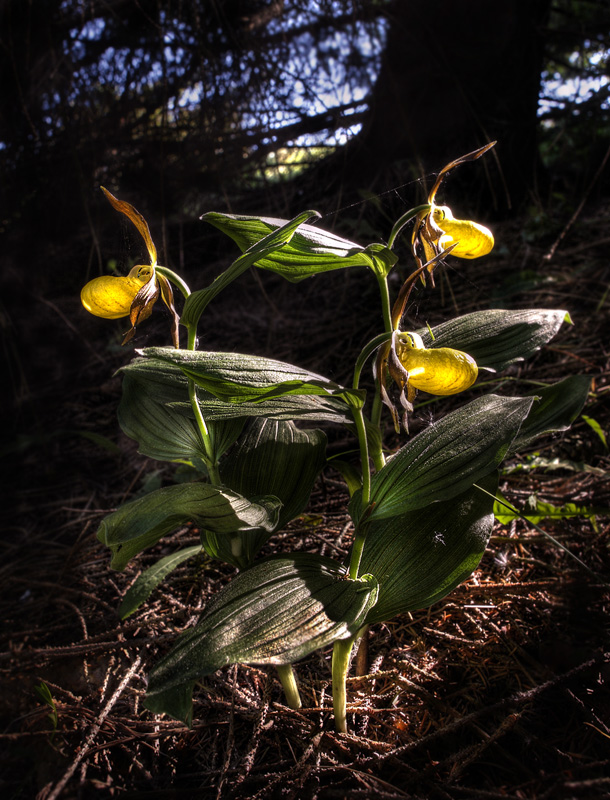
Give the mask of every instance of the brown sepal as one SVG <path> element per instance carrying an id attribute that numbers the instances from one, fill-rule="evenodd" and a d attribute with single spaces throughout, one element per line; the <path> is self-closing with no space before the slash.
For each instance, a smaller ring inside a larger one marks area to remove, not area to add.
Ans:
<path id="1" fill-rule="evenodd" d="M 149 281 L 143 285 L 135 296 L 131 306 L 129 315 L 132 327 L 125 335 L 122 342 L 123 346 L 133 338 L 137 325 L 144 321 L 151 315 L 153 306 L 159 295 L 159 287 L 158 287 L 155 273 L 153 272 Z"/>
<path id="2" fill-rule="evenodd" d="M 175 308 L 174 301 L 173 290 L 171 284 L 165 276 L 157 273 L 157 280 L 160 287 L 162 300 L 170 311 L 171 317 L 171 333 L 173 346 L 179 350 L 179 323 L 180 317 Z"/>

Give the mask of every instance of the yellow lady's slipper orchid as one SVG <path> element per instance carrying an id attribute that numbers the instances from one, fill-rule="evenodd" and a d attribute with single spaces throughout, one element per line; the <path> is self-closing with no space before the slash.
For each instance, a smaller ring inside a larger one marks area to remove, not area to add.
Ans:
<path id="1" fill-rule="evenodd" d="M 98 317 L 109 319 L 118 319 L 129 315 L 136 295 L 149 280 L 153 273 L 150 267 L 142 266 L 135 266 L 127 277 L 109 276 L 101 276 L 88 282 L 81 291 L 81 301 L 86 310 Z"/>
<path id="2" fill-rule="evenodd" d="M 438 241 L 438 245 L 441 250 L 445 250 L 451 245 L 455 245 L 450 252 L 452 256 L 471 259 L 486 255 L 494 248 L 494 238 L 492 232 L 484 226 L 472 221 L 460 220 L 455 219 L 450 208 L 446 206 L 433 206 L 431 214 L 438 228 L 442 231 L 442 235 Z"/>
<path id="3" fill-rule="evenodd" d="M 100 276 L 87 283 L 81 291 L 81 301 L 86 310 L 99 317 L 110 319 L 116 319 L 129 316 L 132 326 L 123 339 L 123 345 L 132 338 L 138 324 L 150 316 L 153 306 L 160 295 L 172 314 L 172 338 L 175 348 L 179 347 L 178 332 L 178 315 L 173 304 L 173 291 L 167 278 L 156 271 L 157 261 L 157 251 L 150 235 L 148 225 L 140 213 L 128 203 L 119 200 L 102 186 L 102 190 L 113 207 L 128 217 L 143 237 L 150 257 L 151 266 L 141 265 L 135 266 L 126 277 L 112 276 Z"/>
<path id="4" fill-rule="evenodd" d="M 423 249 L 427 269 L 431 274 L 442 253 L 450 248 L 452 255 L 463 258 L 475 258 L 489 253 L 494 245 L 493 235 L 489 229 L 475 222 L 455 219 L 449 207 L 435 205 L 435 198 L 445 176 L 458 165 L 478 159 L 496 143 L 492 142 L 447 164 L 440 172 L 428 196 L 427 208 L 423 208 L 417 216 L 412 238 L 412 248 L 416 259 L 421 263 L 418 253 L 419 246 Z"/>
<path id="5" fill-rule="evenodd" d="M 389 408 L 393 418 L 396 432 L 400 431 L 400 422 L 396 407 L 388 392 L 388 382 L 390 378 L 396 383 L 400 390 L 399 401 L 403 409 L 402 426 L 408 432 L 408 414 L 413 411 L 413 402 L 418 390 L 440 396 L 447 396 L 464 391 L 472 386 L 478 375 L 478 367 L 475 360 L 467 353 L 451 348 L 438 348 L 426 349 L 419 334 L 412 332 L 401 332 L 396 330 L 392 336 L 391 341 L 381 348 L 377 357 L 376 369 L 377 375 L 381 376 L 379 383 L 382 402 Z"/>
<path id="6" fill-rule="evenodd" d="M 475 360 L 468 354 L 452 348 L 442 348 L 426 349 L 420 337 L 416 334 L 400 334 L 396 343 L 396 355 L 405 371 L 404 382 L 414 389 L 422 390 L 434 395 L 445 396 L 461 392 L 472 386 L 478 375 L 478 368 Z"/>

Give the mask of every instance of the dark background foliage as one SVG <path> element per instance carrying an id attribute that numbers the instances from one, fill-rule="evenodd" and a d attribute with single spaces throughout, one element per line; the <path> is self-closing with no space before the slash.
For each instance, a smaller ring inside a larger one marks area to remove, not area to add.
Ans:
<path id="1" fill-rule="evenodd" d="M 148 218 L 163 263 L 183 269 L 201 285 L 214 275 L 219 240 L 197 217 L 210 210 L 291 215 L 311 206 L 321 210 L 329 227 L 341 226 L 363 242 L 386 237 L 392 219 L 423 197 L 432 174 L 446 162 L 495 138 L 499 143 L 480 169 L 465 170 L 453 179 L 454 210 L 486 220 L 525 209 L 542 218 L 559 210 L 565 217 L 599 170 L 608 142 L 607 54 L 610 36 L 609 13 L 604 4 L 582 0 L 512 0 L 499 4 L 476 0 L 467 5 L 446 0 L 426 4 L 412 0 L 230 0 L 173 0 L 42 0 L 36 3 L 6 0 L 0 6 L 0 146 L 3 325 L 15 381 L 36 385 L 39 372 L 30 366 L 36 350 L 44 304 L 76 293 L 85 279 L 142 259 L 141 247 L 110 211 L 97 188 L 103 184 L 134 204 Z M 608 180 L 605 171 L 595 186 L 600 193 Z"/>

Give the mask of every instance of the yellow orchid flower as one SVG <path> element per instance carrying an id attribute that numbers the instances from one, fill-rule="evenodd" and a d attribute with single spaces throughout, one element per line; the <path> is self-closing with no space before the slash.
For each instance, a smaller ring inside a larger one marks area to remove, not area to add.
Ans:
<path id="1" fill-rule="evenodd" d="M 444 251 L 452 245 L 456 245 L 451 249 L 451 256 L 471 259 L 486 255 L 494 248 L 494 238 L 492 232 L 486 227 L 475 222 L 455 219 L 450 208 L 446 206 L 433 206 L 431 215 L 442 234 L 438 241 L 439 248 Z"/>
<path id="2" fill-rule="evenodd" d="M 160 295 L 172 314 L 172 339 L 175 347 L 179 348 L 178 333 L 178 315 L 174 307 L 172 287 L 167 278 L 157 272 L 157 252 L 151 237 L 148 225 L 140 213 L 127 202 L 119 200 L 103 187 L 101 187 L 106 197 L 114 208 L 127 216 L 143 237 L 150 257 L 150 265 L 135 265 L 126 277 L 112 276 L 101 276 L 88 282 L 81 291 L 81 301 L 86 310 L 99 317 L 110 319 L 116 319 L 129 316 L 132 326 L 123 339 L 123 345 L 135 335 L 136 326 L 150 316 L 153 306 Z"/>
<path id="3" fill-rule="evenodd" d="M 382 402 L 389 408 L 393 418 L 396 432 L 400 432 L 400 422 L 397 409 L 388 392 L 388 384 L 390 377 L 400 389 L 399 400 L 403 410 L 402 419 L 402 427 L 408 432 L 408 414 L 413 411 L 413 402 L 418 390 L 439 396 L 446 396 L 456 394 L 470 388 L 478 377 L 478 367 L 475 360 L 467 353 L 451 348 L 438 348 L 426 349 L 419 334 L 412 332 L 401 332 L 396 330 L 385 347 L 381 348 L 377 357 L 376 372 L 381 378 L 379 382 Z"/>
<path id="4" fill-rule="evenodd" d="M 448 172 L 461 164 L 478 159 L 496 144 L 492 142 L 447 164 L 440 172 L 428 196 L 428 206 L 418 213 L 412 236 L 412 249 L 417 260 L 421 262 L 418 255 L 419 246 L 423 249 L 427 270 L 431 273 L 444 252 L 450 251 L 452 255 L 463 258 L 475 258 L 488 254 L 494 246 L 494 237 L 489 229 L 473 221 L 455 219 L 449 207 L 436 205 L 434 200 L 444 178 Z"/>
<path id="5" fill-rule="evenodd" d="M 414 389 L 422 390 L 434 395 L 445 396 L 456 394 L 470 388 L 478 376 L 478 368 L 475 360 L 467 353 L 451 348 L 440 348 L 426 349 L 419 335 L 412 333 L 401 333 L 396 339 L 396 354 L 400 363 L 406 374 L 401 377 L 403 382 Z"/>
<path id="6" fill-rule="evenodd" d="M 129 316 L 132 305 L 137 294 L 149 281 L 152 274 L 152 268 L 140 265 L 133 268 L 127 277 L 109 276 L 101 276 L 92 280 L 85 285 L 81 291 L 81 301 L 86 310 L 96 316 L 108 319 L 116 319 Z"/>

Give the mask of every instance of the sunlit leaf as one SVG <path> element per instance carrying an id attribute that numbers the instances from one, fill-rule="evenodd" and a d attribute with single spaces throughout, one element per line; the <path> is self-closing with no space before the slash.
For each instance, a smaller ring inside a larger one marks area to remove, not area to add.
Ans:
<path id="1" fill-rule="evenodd" d="M 301 226 L 288 245 L 278 252 L 263 256 L 256 261 L 256 266 L 275 272 L 292 282 L 297 282 L 318 273 L 355 266 L 371 266 L 371 258 L 360 245 L 319 228 L 307 224 Z M 254 244 L 286 224 L 286 220 L 281 219 L 234 215 L 211 212 L 201 217 L 228 235 L 235 241 L 242 251 L 246 251 Z"/>
<path id="2" fill-rule="evenodd" d="M 148 348 L 142 351 L 142 355 L 167 361 L 178 366 L 188 378 L 193 379 L 196 384 L 219 399 L 229 402 L 238 403 L 267 400 L 288 395 L 316 395 L 342 397 L 351 402 L 363 402 L 365 394 L 362 390 L 347 389 L 324 377 L 287 363 L 261 357 L 235 353 L 220 353 L 162 348 Z"/>
<path id="3" fill-rule="evenodd" d="M 299 418 L 309 422 L 318 422 L 322 421 L 340 423 L 352 422 L 352 418 L 344 401 L 339 396 L 323 395 L 287 395 L 257 402 L 245 402 L 237 404 L 220 400 L 202 389 L 198 389 L 198 402 L 206 421 L 225 420 L 230 418 L 255 416 L 290 420 Z M 169 361 L 152 358 L 136 358 L 120 371 L 128 374 L 142 384 L 143 390 L 154 396 L 155 401 L 169 406 L 187 416 L 193 417 L 190 402 L 185 399 L 188 393 L 188 379 L 180 368 Z"/>
<path id="4" fill-rule="evenodd" d="M 582 414 L 581 417 L 591 428 L 597 435 L 602 443 L 605 449 L 608 449 L 608 445 L 607 441 L 606 436 L 601 426 L 598 421 L 587 415 Z"/>
<path id="5" fill-rule="evenodd" d="M 439 600 L 466 579 L 477 566 L 485 550 L 492 530 L 494 518 L 492 511 L 497 480 L 494 474 L 479 482 L 493 495 L 484 494 L 475 485 L 451 500 L 443 501 L 389 518 L 371 522 L 365 543 L 360 566 L 363 571 L 374 575 L 379 584 L 378 603 L 369 611 L 367 623 L 391 620 L 397 614 L 426 607 Z"/>
<path id="6" fill-rule="evenodd" d="M 120 618 L 125 619 L 133 613 L 146 601 L 157 586 L 175 569 L 188 559 L 202 552 L 200 544 L 192 547 L 182 549 L 161 559 L 157 563 L 140 574 L 134 583 L 126 593 L 120 606 L 118 612 Z"/>
<path id="7" fill-rule="evenodd" d="M 512 363 L 529 357 L 555 336 L 563 323 L 570 320 L 566 311 L 541 309 L 512 311 L 508 310 L 493 309 L 484 311 L 474 312 L 448 321 L 430 329 L 426 328 L 417 331 L 427 348 L 449 347 L 464 351 L 474 358 L 479 367 L 484 367 L 500 370 Z"/>
<path id="8" fill-rule="evenodd" d="M 554 432 L 564 431 L 568 429 L 581 411 L 587 399 L 591 384 L 591 380 L 588 376 L 574 375 L 556 383 L 536 390 L 528 394 L 535 397 L 531 410 L 517 436 L 511 445 L 509 453 L 517 453 L 541 435 Z"/>
<path id="9" fill-rule="evenodd" d="M 575 503 L 567 503 L 561 506 L 541 501 L 534 494 L 528 498 L 525 508 L 519 512 L 500 495 L 500 499 L 504 502 L 497 501 L 494 505 L 494 513 L 497 520 L 505 525 L 516 519 L 524 519 L 536 526 L 543 520 L 561 520 L 573 518 L 579 518 L 588 519 L 597 530 L 597 516 L 610 516 L 610 508 L 579 505 Z"/>
<path id="10" fill-rule="evenodd" d="M 491 395 L 475 400 L 428 427 L 402 447 L 371 480 L 371 502 L 375 505 L 369 519 L 384 519 L 443 500 L 451 499 L 497 468 L 517 433 L 533 402 L 533 398 L 508 398 Z M 359 494 L 356 494 L 350 508 L 352 515 L 359 516 Z"/>
<path id="11" fill-rule="evenodd" d="M 350 638 L 361 627 L 377 595 L 377 582 L 367 577 L 357 580 L 349 580 L 338 562 L 312 554 L 300 553 L 263 560 L 241 572 L 213 598 L 196 626 L 182 635 L 173 649 L 151 671 L 145 706 L 154 712 L 176 715 L 176 708 L 180 710 L 179 718 L 188 723 L 190 707 L 184 699 L 191 691 L 195 681 L 226 665 L 234 663 L 279 665 L 292 663 L 338 639 Z"/>
<path id="12" fill-rule="evenodd" d="M 97 531 L 97 538 L 113 551 L 111 566 L 115 569 L 123 569 L 130 559 L 143 550 L 156 544 L 163 535 L 190 521 L 219 533 L 229 533 L 266 527 L 272 531 L 277 523 L 280 503 L 276 498 L 261 498 L 255 503 L 230 490 L 201 483 L 190 483 L 161 488 L 126 504 L 104 518 Z"/>
<path id="13" fill-rule="evenodd" d="M 251 242 L 245 250 L 244 255 L 239 258 L 226 270 L 217 277 L 209 287 L 193 292 L 186 300 L 181 320 L 182 324 L 195 326 L 206 307 L 213 298 L 250 267 L 256 264 L 260 265 L 260 260 L 266 257 L 270 257 L 280 249 L 284 251 L 293 237 L 298 227 L 313 217 L 320 217 L 317 211 L 306 211 L 291 220 L 282 220 L 279 227 L 266 230 L 263 236 Z M 204 215 L 204 219 L 211 215 Z"/>

